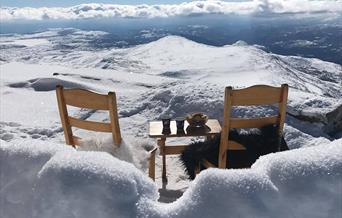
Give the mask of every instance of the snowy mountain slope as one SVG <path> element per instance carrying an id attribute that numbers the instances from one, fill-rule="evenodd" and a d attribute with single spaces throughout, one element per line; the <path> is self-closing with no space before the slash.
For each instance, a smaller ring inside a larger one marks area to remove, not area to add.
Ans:
<path id="1" fill-rule="evenodd" d="M 241 43 L 217 47 L 200 44 L 178 36 L 168 36 L 150 43 L 124 49 L 99 49 L 94 42 L 106 34 L 105 32 L 84 31 L 73 29 L 62 30 L 57 28 L 46 32 L 31 35 L 8 36 L 1 42 L 1 46 L 10 46 L 1 53 L 0 58 L 5 62 L 17 61 L 26 63 L 30 63 L 62 65 L 75 68 L 93 68 L 112 69 L 114 75 L 118 72 L 154 75 L 159 79 L 165 78 L 175 82 L 171 87 L 164 87 L 170 93 L 170 97 L 178 95 L 176 90 L 182 90 L 189 85 L 189 89 L 194 89 L 201 93 L 207 92 L 205 85 L 217 90 L 214 99 L 221 101 L 223 87 L 230 85 L 237 87 L 241 87 L 259 84 L 279 85 L 283 83 L 288 83 L 290 88 L 288 113 L 298 118 L 324 124 L 324 131 L 332 135 L 341 130 L 342 80 L 342 66 L 335 64 L 314 59 L 278 55 L 267 53 L 259 48 Z M 12 47 L 22 45 L 21 40 L 38 40 L 35 45 L 23 47 Z M 50 43 L 41 44 L 42 38 Z M 90 78 L 98 76 L 89 74 Z M 93 74 L 104 74 L 93 71 Z M 152 88 L 150 96 L 154 92 Z"/>
<path id="2" fill-rule="evenodd" d="M 334 133 L 341 130 L 340 124 L 342 99 L 341 82 L 342 66 L 314 59 L 283 56 L 267 53 L 256 47 L 239 43 L 222 47 L 216 47 L 199 44 L 178 36 L 169 36 L 151 43 L 124 49 L 111 48 L 105 49 L 96 47 L 91 39 L 100 39 L 106 33 L 91 33 L 73 29 L 67 31 L 56 30 L 30 35 L 8 35 L 1 43 L 0 88 L 1 99 L 0 104 L 0 138 L 8 142 L 23 138 L 59 142 L 64 142 L 54 89 L 56 84 L 61 84 L 67 87 L 83 87 L 102 93 L 113 91 L 117 92 L 120 123 L 123 137 L 129 149 L 138 150 L 135 154 L 156 144 L 153 140 L 148 139 L 148 121 L 160 118 L 162 115 L 181 116 L 196 111 L 203 111 L 213 118 L 222 119 L 224 87 L 230 85 L 237 87 L 244 87 L 256 84 L 264 84 L 279 85 L 287 82 L 290 86 L 288 110 L 290 116 L 286 118 L 285 137 L 290 148 L 307 147 L 327 143 L 332 139 L 327 133 Z M 175 192 L 162 194 L 163 201 L 171 201 L 182 193 L 190 183 L 185 175 L 177 157 L 168 157 L 167 162 L 175 168 L 170 174 L 168 188 Z M 108 121 L 108 116 L 105 112 L 71 108 L 70 114 L 84 119 Z M 252 108 L 239 108 L 234 111 L 236 115 L 262 115 L 275 112 L 272 107 L 254 107 Z M 143 160 L 145 154 L 131 157 L 136 166 L 147 167 Z M 94 139 L 103 137 L 92 134 L 86 135 L 83 131 L 75 130 L 76 134 Z M 160 171 L 160 161 L 157 157 L 157 184 L 161 184 Z M 175 138 L 169 142 L 180 143 Z"/>

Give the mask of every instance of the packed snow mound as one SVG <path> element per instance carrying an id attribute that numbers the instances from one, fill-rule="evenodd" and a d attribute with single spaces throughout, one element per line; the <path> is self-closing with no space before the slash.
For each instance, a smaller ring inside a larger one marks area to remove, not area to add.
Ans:
<path id="1" fill-rule="evenodd" d="M 0 175 L 1 217 L 5 218 L 22 217 L 69 217 L 73 214 L 73 217 L 135 217 L 136 212 L 135 205 L 140 198 L 144 198 L 156 201 L 159 195 L 156 187 L 151 180 L 131 164 L 119 160 L 104 152 L 94 152 L 76 151 L 71 147 L 55 143 L 32 140 L 18 141 L 10 143 L 1 140 L 0 149 Z"/>
<path id="2" fill-rule="evenodd" d="M 12 83 L 8 85 L 9 87 L 16 88 L 32 88 L 36 91 L 50 91 L 55 90 L 57 85 L 61 85 L 65 88 L 82 88 L 86 89 L 88 87 L 87 86 L 74 82 L 67 81 L 55 78 L 36 78 L 38 79 L 33 79 L 28 81 L 22 82 Z"/>
<path id="3" fill-rule="evenodd" d="M 120 160 L 131 163 L 137 168 L 143 171 L 147 170 L 147 161 L 149 157 L 148 151 L 155 147 L 144 140 L 136 141 L 132 142 L 126 139 L 123 139 L 120 146 L 116 146 L 113 142 L 112 136 L 104 135 L 99 133 L 92 136 L 85 137 L 81 139 L 80 147 L 77 147 L 77 150 L 82 151 L 99 151 L 106 152 L 112 155 Z"/>
<path id="4" fill-rule="evenodd" d="M 64 145 L 36 140 L 26 140 L 14 141 L 10 143 L 1 140 L 0 145 L 0 190 L 1 202 L 0 207 L 1 211 L 1 217 L 5 218 L 18 217 L 27 217 L 29 212 L 33 206 L 33 198 L 35 195 L 33 188 L 36 183 L 38 173 L 47 161 L 56 153 L 60 151 L 71 152 L 74 150 L 73 149 Z"/>
<path id="5" fill-rule="evenodd" d="M 117 159 L 106 153 L 100 152 L 77 152 L 75 153 L 58 153 L 47 163 L 39 173 L 38 181 L 36 187 L 37 201 L 36 207 L 38 217 L 49 217 L 53 218 L 68 217 L 73 214 L 77 217 L 137 217 L 136 204 L 141 199 L 149 199 L 155 201 L 159 195 L 155 184 L 132 165 Z"/>
<path id="6" fill-rule="evenodd" d="M 229 170 L 211 169 L 201 172 L 180 199 L 170 204 L 161 204 L 157 202 L 158 194 L 157 188 L 151 179 L 138 170 L 131 164 L 119 160 L 106 153 L 100 152 L 86 152 L 71 150 L 54 143 L 45 144 L 38 141 L 27 141 L 8 143 L 1 141 L 0 148 L 1 173 L 0 192 L 4 209 L 2 214 L 3 218 L 16 217 L 151 217 L 249 217 L 251 213 L 256 217 L 327 217 L 338 218 L 342 211 L 340 205 L 342 193 L 341 187 L 342 179 L 342 139 L 308 148 L 304 148 L 263 156 L 249 169 Z"/>
<path id="7" fill-rule="evenodd" d="M 337 218 L 341 215 L 342 209 L 340 205 L 342 198 L 342 192 L 341 188 L 342 182 L 342 139 L 326 144 L 314 147 L 299 149 L 262 156 L 250 169 L 229 170 L 209 169 L 202 172 L 197 176 L 193 183 L 180 199 L 170 205 L 155 205 L 149 204 L 140 206 L 141 215 L 147 217 L 151 214 L 159 214 L 151 217 L 250 217 L 251 213 L 255 217 L 320 217 L 332 217 Z"/>

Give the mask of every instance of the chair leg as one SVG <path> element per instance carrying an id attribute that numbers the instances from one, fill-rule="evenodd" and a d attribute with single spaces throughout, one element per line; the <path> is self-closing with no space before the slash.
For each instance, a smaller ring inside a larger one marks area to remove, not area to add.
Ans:
<path id="1" fill-rule="evenodd" d="M 195 176 L 196 178 L 197 174 L 199 174 L 201 170 L 200 171 L 201 167 L 201 163 L 200 163 L 196 166 L 195 171 Z"/>
<path id="2" fill-rule="evenodd" d="M 166 159 L 165 148 L 165 144 L 166 138 L 162 138 L 158 140 L 157 139 L 157 143 L 160 149 L 160 150 L 162 157 L 162 181 L 165 185 L 167 183 L 166 168 Z"/>
<path id="3" fill-rule="evenodd" d="M 154 182 L 155 180 L 155 155 L 157 148 L 156 146 L 155 148 L 150 151 L 149 150 L 150 155 L 149 160 L 149 176 Z"/>

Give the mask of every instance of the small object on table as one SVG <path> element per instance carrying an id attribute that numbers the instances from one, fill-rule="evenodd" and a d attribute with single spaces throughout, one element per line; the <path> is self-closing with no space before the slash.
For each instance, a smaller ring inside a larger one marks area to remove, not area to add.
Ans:
<path id="1" fill-rule="evenodd" d="M 171 134 L 171 129 L 169 128 L 164 128 L 163 126 L 162 133 L 162 134 L 167 135 Z"/>
<path id="2" fill-rule="evenodd" d="M 198 112 L 187 116 L 187 118 L 186 118 L 190 126 L 195 127 L 202 127 L 206 125 L 204 124 L 206 124 L 208 120 L 208 116 L 200 112 Z"/>
<path id="3" fill-rule="evenodd" d="M 177 129 L 176 135 L 177 134 L 179 136 L 185 135 L 186 134 L 184 130 L 185 129 Z"/>
<path id="4" fill-rule="evenodd" d="M 162 119 L 163 129 L 164 130 L 170 130 L 170 124 L 171 120 L 170 117 L 166 116 L 165 116 L 160 119 Z"/>
<path id="5" fill-rule="evenodd" d="M 187 133 L 190 134 L 196 135 L 197 133 L 197 135 L 206 134 L 206 133 L 211 131 L 210 127 L 206 126 L 208 125 L 198 126 L 193 126 L 189 125 L 186 129 Z"/>
<path id="6" fill-rule="evenodd" d="M 184 131 L 184 124 L 185 118 L 183 117 L 178 117 L 174 120 L 176 121 L 177 132 L 180 131 Z"/>

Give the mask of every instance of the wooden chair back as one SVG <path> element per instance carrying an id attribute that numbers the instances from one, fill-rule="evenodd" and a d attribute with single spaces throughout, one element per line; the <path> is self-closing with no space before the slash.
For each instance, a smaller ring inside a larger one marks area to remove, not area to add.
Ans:
<path id="1" fill-rule="evenodd" d="M 72 127 L 93 131 L 106 132 L 111 132 L 112 134 L 114 144 L 118 146 L 120 145 L 122 140 L 119 125 L 117 109 L 116 96 L 114 92 L 109 92 L 108 95 L 103 95 L 86 90 L 82 89 L 64 89 L 63 86 L 58 85 L 56 88 L 56 93 L 58 102 L 58 106 L 61 120 L 64 132 L 66 143 L 75 147 L 75 145 L 80 145 L 80 138 L 73 135 Z M 88 121 L 75 118 L 68 115 L 67 105 L 81 108 L 85 108 L 99 110 L 109 110 L 110 123 L 97 122 L 93 121 Z"/>
<path id="2" fill-rule="evenodd" d="M 245 150 L 244 146 L 234 141 L 229 140 L 229 130 L 232 128 L 259 128 L 271 124 L 276 124 L 279 128 L 279 143 L 281 138 L 286 114 L 286 109 L 288 94 L 288 84 L 284 84 L 279 87 L 275 87 L 263 85 L 259 85 L 237 90 L 233 90 L 232 87 L 226 87 L 225 89 L 224 110 L 223 125 L 222 129 L 218 161 L 219 168 L 226 168 L 227 154 L 228 150 Z M 258 118 L 231 118 L 231 110 L 233 106 L 242 106 L 265 105 L 273 105 L 278 104 L 278 115 Z"/>

